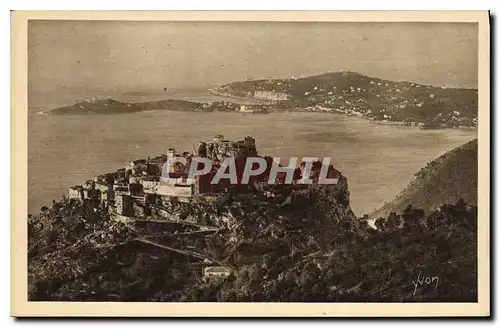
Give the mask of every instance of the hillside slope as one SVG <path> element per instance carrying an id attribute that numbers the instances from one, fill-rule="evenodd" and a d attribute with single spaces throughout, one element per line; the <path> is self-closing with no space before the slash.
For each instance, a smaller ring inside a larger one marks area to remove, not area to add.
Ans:
<path id="1" fill-rule="evenodd" d="M 452 204 L 461 198 L 470 204 L 477 205 L 477 192 L 478 170 L 477 161 L 478 153 L 477 146 L 478 148 L 477 138 L 448 152 L 429 163 L 416 174 L 414 180 L 392 201 L 369 215 L 373 218 L 385 217 L 392 212 L 400 213 L 407 205 L 411 204 L 426 211 L 435 209 L 444 204 Z"/>
<path id="2" fill-rule="evenodd" d="M 263 264 L 247 265 L 238 270 L 233 278 L 229 278 L 223 282 L 205 283 L 199 282 L 178 292 L 161 296 L 161 301 L 275 302 L 477 302 L 477 208 L 461 202 L 454 205 L 443 206 L 438 210 L 426 213 L 418 209 L 408 209 L 399 218 L 405 223 L 403 228 L 383 223 L 377 231 L 365 228 L 363 224 L 338 226 L 336 234 L 321 250 L 307 253 L 297 252 L 279 257 L 267 254 L 263 256 Z M 419 283 L 423 276 L 431 283 Z"/>

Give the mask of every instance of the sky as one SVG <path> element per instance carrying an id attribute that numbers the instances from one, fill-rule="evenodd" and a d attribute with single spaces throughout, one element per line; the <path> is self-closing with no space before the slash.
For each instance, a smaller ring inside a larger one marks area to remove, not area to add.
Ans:
<path id="1" fill-rule="evenodd" d="M 121 92 L 152 92 L 167 88 L 206 88 L 244 79 L 299 77 L 343 70 L 351 70 L 365 75 L 392 80 L 403 80 L 442 86 L 477 88 L 478 47 L 477 24 L 469 23 L 342 23 L 276 22 L 149 22 L 117 21 L 37 21 L 29 21 L 28 38 L 28 81 L 30 93 L 46 93 L 85 89 L 88 93 L 94 90 Z"/>

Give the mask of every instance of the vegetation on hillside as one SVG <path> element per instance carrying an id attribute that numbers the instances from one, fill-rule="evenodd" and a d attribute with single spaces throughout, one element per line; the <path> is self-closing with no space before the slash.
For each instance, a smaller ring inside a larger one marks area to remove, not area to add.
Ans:
<path id="1" fill-rule="evenodd" d="M 358 225 L 354 223 L 337 227 L 337 236 L 326 245 L 327 249 L 307 252 L 292 252 L 282 256 L 265 255 L 263 265 L 245 266 L 238 270 L 235 276 L 224 282 L 208 283 L 200 282 L 180 292 L 166 296 L 160 300 L 198 301 L 336 302 L 477 302 L 476 208 L 467 206 L 463 200 L 456 204 L 443 206 L 439 210 L 427 213 L 409 206 L 400 217 L 392 213 L 387 222 L 381 220 L 377 222 L 379 231 L 367 229 L 365 224 Z M 403 228 L 398 226 L 402 220 Z"/>
<path id="2" fill-rule="evenodd" d="M 416 175 L 416 179 L 392 205 L 376 213 L 375 229 L 370 227 L 366 218 L 356 218 L 350 209 L 347 179 L 341 175 L 338 184 L 331 188 L 313 187 L 299 190 L 295 195 L 276 192 L 275 197 L 247 194 L 235 194 L 225 203 L 199 201 L 181 202 L 171 199 L 162 205 L 165 210 L 185 223 L 161 223 L 151 220 L 124 224 L 111 219 L 109 212 L 99 201 L 86 199 L 82 202 L 65 198 L 49 207 L 43 207 L 38 215 L 28 217 L 28 269 L 29 299 L 33 301 L 161 301 L 376 302 L 477 302 L 477 139 L 451 151 L 430 163 Z M 234 274 L 225 279 L 202 280 L 202 270 L 207 261 L 231 268 Z M 214 226 L 209 231 L 197 230 L 197 224 Z M 189 249 L 195 256 L 171 248 Z M 154 241 L 159 247 L 143 241 L 145 237 Z"/>
<path id="3" fill-rule="evenodd" d="M 216 111 L 233 112 L 267 113 L 267 107 L 263 105 L 248 104 L 243 106 L 229 101 L 216 101 L 209 103 L 205 103 L 190 101 L 172 99 L 151 101 L 132 103 L 126 103 L 111 99 L 90 101 L 90 100 L 77 102 L 71 105 L 54 108 L 46 113 L 62 115 L 63 114 L 110 114 L 131 113 L 145 111 L 160 110 L 183 111 L 193 111 L 212 112 Z"/>
<path id="4" fill-rule="evenodd" d="M 102 100 L 98 100 L 92 101 L 89 100 L 79 101 L 71 105 L 59 107 L 51 110 L 50 111 L 51 114 L 101 114 L 124 113 L 128 113 L 137 112 L 143 110 L 142 108 L 135 104 L 131 103 L 125 103 L 112 99 L 106 99 Z"/>
<path id="5" fill-rule="evenodd" d="M 255 237 L 234 245 L 229 252 L 224 234 L 211 236 L 206 244 L 216 252 L 251 254 L 259 256 L 259 260 L 243 261 L 236 264 L 226 260 L 226 264 L 234 268 L 235 274 L 224 280 L 201 281 L 201 264 L 174 252 L 148 246 L 134 241 L 140 231 L 133 227 L 110 221 L 108 216 L 90 201 L 80 203 L 64 200 L 29 218 L 29 299 L 34 301 L 284 301 L 330 302 L 431 301 L 477 301 L 477 209 L 461 200 L 453 205 L 444 205 L 438 210 L 426 213 L 409 205 L 400 217 L 393 213 L 388 218 L 377 220 L 377 230 L 371 229 L 366 222 L 350 218 L 331 221 L 328 233 L 310 233 L 311 240 L 304 246 L 301 238 L 289 238 L 290 246 L 273 246 L 274 238 Z M 433 283 L 425 283 L 426 276 L 432 278 Z M 310 232 L 304 227 L 302 234 Z"/>
<path id="6" fill-rule="evenodd" d="M 444 204 L 452 204 L 461 198 L 473 205 L 477 205 L 478 162 L 478 141 L 475 139 L 444 154 L 438 158 L 430 162 L 416 174 L 414 180 L 392 201 L 386 204 L 369 216 L 374 218 L 385 217 L 393 211 L 400 212 L 410 204 L 414 205 L 427 211 L 433 210 Z"/>

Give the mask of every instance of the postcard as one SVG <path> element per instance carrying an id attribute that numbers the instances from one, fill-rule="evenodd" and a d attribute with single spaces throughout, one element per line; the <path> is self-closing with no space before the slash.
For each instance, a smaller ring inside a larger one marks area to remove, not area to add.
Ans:
<path id="1" fill-rule="evenodd" d="M 489 12 L 460 12 L 334 12 L 330 11 L 256 12 L 13 11 L 12 16 L 12 211 L 11 215 L 12 255 L 12 315 L 19 317 L 44 316 L 243 317 L 343 317 L 490 316 L 490 61 Z"/>

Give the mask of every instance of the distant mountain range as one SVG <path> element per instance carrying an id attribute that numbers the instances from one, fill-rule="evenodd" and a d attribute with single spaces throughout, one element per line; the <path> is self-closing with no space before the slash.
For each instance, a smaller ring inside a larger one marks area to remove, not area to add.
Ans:
<path id="1" fill-rule="evenodd" d="M 468 204 L 477 205 L 478 161 L 478 141 L 475 139 L 446 153 L 438 158 L 430 162 L 415 175 L 415 179 L 392 201 L 386 204 L 371 214 L 371 218 L 387 217 L 391 212 L 400 213 L 410 204 L 414 207 L 420 208 L 426 211 L 434 210 L 443 204 L 454 204 L 460 199 L 464 199 Z"/>
<path id="2" fill-rule="evenodd" d="M 124 103 L 111 99 L 91 101 L 81 101 L 71 105 L 53 109 L 49 113 L 58 114 L 95 113 L 125 113 L 152 110 L 219 111 L 266 113 L 288 111 L 307 111 L 344 114 L 362 117 L 377 121 L 419 126 L 425 128 L 477 127 L 477 89 L 444 88 L 408 82 L 396 82 L 366 76 L 352 72 L 336 72 L 301 78 L 254 80 L 233 82 L 208 91 L 213 94 L 228 97 L 261 100 L 259 105 L 240 105 L 225 101 L 219 101 L 212 103 L 203 103 L 170 99 L 166 100 L 135 103 Z"/>

